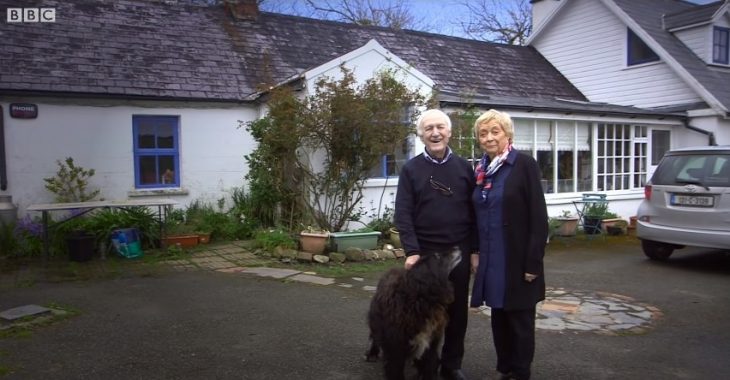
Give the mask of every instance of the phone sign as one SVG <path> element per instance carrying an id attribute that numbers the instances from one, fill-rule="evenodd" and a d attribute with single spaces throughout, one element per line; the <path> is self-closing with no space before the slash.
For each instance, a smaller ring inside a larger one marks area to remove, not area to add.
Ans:
<path id="1" fill-rule="evenodd" d="M 28 119 L 33 119 L 37 118 L 38 112 L 38 108 L 36 104 L 24 103 L 11 103 L 9 108 L 10 112 L 10 116 L 13 118 Z"/>

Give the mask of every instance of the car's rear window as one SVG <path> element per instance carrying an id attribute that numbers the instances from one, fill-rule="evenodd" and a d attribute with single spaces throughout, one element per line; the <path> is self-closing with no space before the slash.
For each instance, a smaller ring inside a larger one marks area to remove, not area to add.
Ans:
<path id="1" fill-rule="evenodd" d="M 696 184 L 704 186 L 723 187 L 730 187 L 730 154 L 688 154 L 684 155 L 668 155 L 663 158 L 654 174 L 652 178 L 652 184 L 657 185 L 675 185 Z"/>

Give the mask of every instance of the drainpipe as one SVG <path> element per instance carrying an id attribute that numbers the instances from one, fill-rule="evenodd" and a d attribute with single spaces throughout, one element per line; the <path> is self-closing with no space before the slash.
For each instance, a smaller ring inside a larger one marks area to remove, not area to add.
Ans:
<path id="1" fill-rule="evenodd" d="M 0 190 L 4 191 L 7 190 L 7 181 L 6 162 L 5 147 L 4 124 L 4 112 L 2 106 L 0 106 Z"/>
<path id="2" fill-rule="evenodd" d="M 689 125 L 688 119 L 684 118 L 684 125 L 686 128 L 696 132 L 704 134 L 708 136 L 708 145 L 711 146 L 717 146 L 717 142 L 716 142 L 714 133 L 691 125 Z"/>

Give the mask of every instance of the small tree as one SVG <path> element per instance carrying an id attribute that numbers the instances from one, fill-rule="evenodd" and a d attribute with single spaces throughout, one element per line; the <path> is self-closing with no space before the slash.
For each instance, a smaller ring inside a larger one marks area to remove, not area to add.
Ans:
<path id="1" fill-rule="evenodd" d="M 295 219 L 303 225 L 314 225 L 323 230 L 340 231 L 348 221 L 356 219 L 358 215 L 356 208 L 363 197 L 362 189 L 371 169 L 379 164 L 383 156 L 402 146 L 404 141 L 413 130 L 415 114 L 407 112 L 423 103 L 423 97 L 416 91 L 410 90 L 397 80 L 395 71 L 383 71 L 358 87 L 352 72 L 343 67 L 341 80 L 323 79 L 317 82 L 314 95 L 298 100 L 291 91 L 273 92 L 269 104 L 269 114 L 264 118 L 249 123 L 247 127 L 259 144 L 255 152 L 246 158 L 250 166 L 248 177 L 251 185 L 251 195 L 271 217 L 267 220 L 281 222 L 285 219 L 273 217 L 274 210 L 289 217 L 288 225 L 293 228 Z"/>
<path id="2" fill-rule="evenodd" d="M 353 72 L 342 67 L 343 79 L 336 81 L 326 78 L 317 82 L 314 95 L 307 98 L 301 125 L 302 144 L 298 152 L 298 162 L 305 176 L 304 183 L 307 209 L 318 226 L 331 231 L 340 231 L 349 220 L 353 220 L 357 216 L 355 209 L 363 197 L 362 189 L 371 169 L 380 163 L 384 154 L 392 153 L 412 133 L 415 114 L 407 112 L 423 102 L 423 97 L 416 91 L 411 90 L 397 80 L 395 72 L 386 70 L 379 73 L 357 88 Z"/>
<path id="3" fill-rule="evenodd" d="M 88 190 L 89 180 L 95 173 L 95 169 L 85 169 L 79 166 L 76 166 L 72 157 L 67 157 L 65 161 L 57 160 L 58 170 L 55 177 L 44 178 L 45 185 L 46 189 L 55 194 L 55 202 L 81 202 L 93 200 L 101 192 L 97 189 L 92 191 Z"/>

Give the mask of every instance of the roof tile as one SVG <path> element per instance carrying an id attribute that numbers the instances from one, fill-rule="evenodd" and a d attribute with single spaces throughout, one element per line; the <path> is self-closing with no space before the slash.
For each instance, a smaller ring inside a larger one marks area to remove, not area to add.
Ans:
<path id="1" fill-rule="evenodd" d="M 532 47 L 511 46 L 419 32 L 364 26 L 261 12 L 256 21 L 234 21 L 221 6 L 207 7 L 135 0 L 120 0 L 113 2 L 82 0 L 63 2 L 52 0 L 37 0 L 38 6 L 56 7 L 56 23 L 0 23 L 0 47 L 5 54 L 0 60 L 0 90 L 72 91 L 87 94 L 174 97 L 234 101 L 246 100 L 263 83 L 278 83 L 358 48 L 373 39 L 435 81 L 440 91 L 454 93 L 475 93 L 487 96 L 510 96 L 514 97 L 584 99 L 583 95 L 573 86 Z M 15 6 L 16 0 L 0 0 L 0 5 Z"/>

